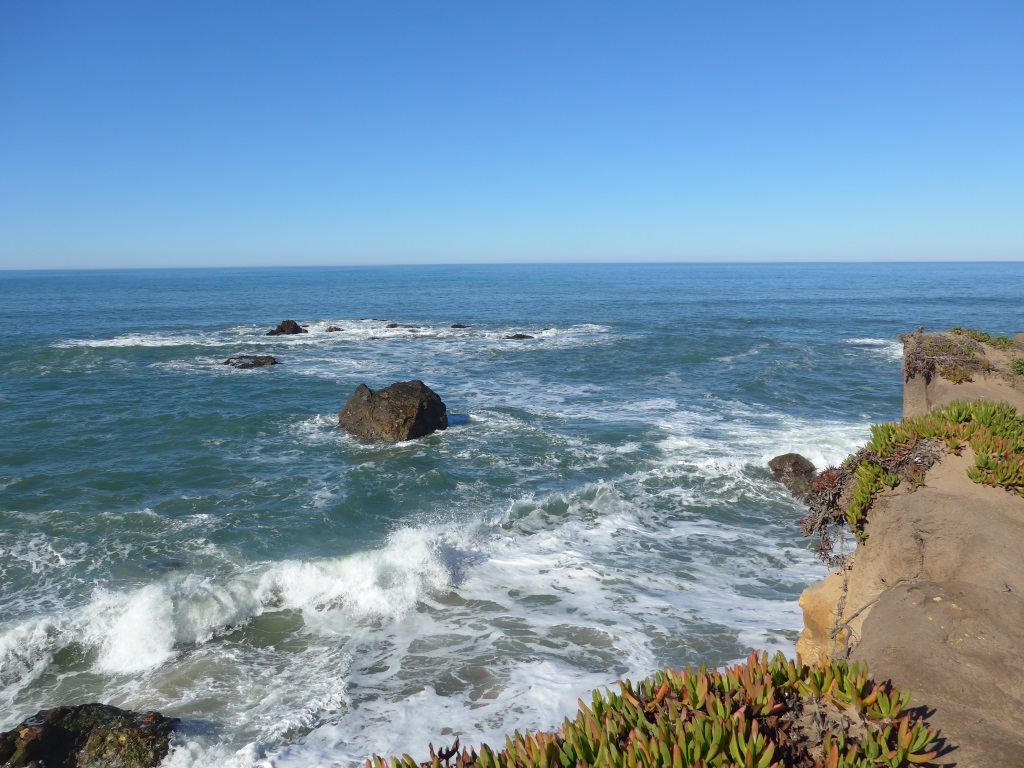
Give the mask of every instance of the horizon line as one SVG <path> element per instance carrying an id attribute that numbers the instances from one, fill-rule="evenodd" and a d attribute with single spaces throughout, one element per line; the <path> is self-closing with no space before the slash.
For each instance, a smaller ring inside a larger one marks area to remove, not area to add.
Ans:
<path id="1" fill-rule="evenodd" d="M 528 266 L 537 267 L 582 266 L 742 266 L 756 265 L 767 266 L 846 264 L 853 265 L 876 265 L 885 264 L 902 265 L 917 264 L 924 265 L 947 264 L 1003 264 L 1024 263 L 1024 257 L 1016 258 L 972 260 L 944 259 L 929 260 L 915 259 L 882 260 L 878 259 L 850 260 L 746 260 L 614 261 L 556 261 L 398 262 L 382 264 L 316 264 L 270 265 L 175 266 L 73 267 L 22 267 L 0 268 L 0 273 L 59 272 L 95 272 L 243 270 L 257 269 L 266 270 L 311 269 L 352 269 L 410 267 L 471 267 Z"/>

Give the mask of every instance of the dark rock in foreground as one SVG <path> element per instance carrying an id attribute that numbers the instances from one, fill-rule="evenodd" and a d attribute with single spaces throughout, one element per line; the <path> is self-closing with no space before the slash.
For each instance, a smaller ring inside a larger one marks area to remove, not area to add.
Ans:
<path id="1" fill-rule="evenodd" d="M 521 340 L 534 339 L 534 336 L 521 333 L 517 333 L 510 335 L 506 336 L 505 339 L 512 340 Z"/>
<path id="2" fill-rule="evenodd" d="M 265 334 L 269 336 L 286 335 L 290 335 L 308 333 L 307 329 L 301 326 L 295 320 L 285 320 L 274 329 Z"/>
<path id="3" fill-rule="evenodd" d="M 223 364 L 231 366 L 238 369 L 247 369 L 279 364 L 275 357 L 268 355 L 242 355 L 228 358 Z"/>
<path id="4" fill-rule="evenodd" d="M 158 765 L 168 753 L 171 733 L 178 720 L 165 717 L 156 712 L 137 713 L 102 704 L 95 703 L 75 706 L 64 706 L 42 711 L 18 725 L 13 730 L 0 734 L 0 764 L 8 768 L 105 768 L 113 766 L 120 768 L 152 768 Z"/>
<path id="5" fill-rule="evenodd" d="M 769 463 L 769 467 L 772 471 L 774 479 L 784 484 L 794 496 L 804 496 L 810 493 L 811 487 L 816 471 L 815 466 L 807 458 L 795 453 L 790 453 L 774 457 Z"/>
<path id="6" fill-rule="evenodd" d="M 362 383 L 347 402 L 339 416 L 339 425 L 348 432 L 361 437 L 381 439 L 392 442 L 414 439 L 448 427 L 447 408 L 438 395 L 418 379 L 407 382 L 399 382 L 375 392 Z"/>

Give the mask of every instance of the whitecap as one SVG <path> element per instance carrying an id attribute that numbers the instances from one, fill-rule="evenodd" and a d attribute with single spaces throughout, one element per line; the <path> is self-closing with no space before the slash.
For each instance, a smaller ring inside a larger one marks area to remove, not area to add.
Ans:
<path id="1" fill-rule="evenodd" d="M 903 343 L 897 340 L 878 338 L 846 338 L 843 342 L 853 346 L 862 348 L 869 353 L 889 361 L 896 362 L 901 362 L 903 359 Z"/>

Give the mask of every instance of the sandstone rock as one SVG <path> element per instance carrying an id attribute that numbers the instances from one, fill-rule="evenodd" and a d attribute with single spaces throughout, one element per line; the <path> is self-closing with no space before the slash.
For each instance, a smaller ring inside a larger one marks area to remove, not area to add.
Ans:
<path id="1" fill-rule="evenodd" d="M 285 320 L 274 329 L 265 334 L 269 336 L 286 335 L 293 335 L 297 334 L 308 333 L 307 329 L 301 326 L 295 320 Z"/>
<path id="2" fill-rule="evenodd" d="M 814 465 L 807 458 L 795 453 L 789 453 L 775 457 L 769 462 L 769 466 L 775 479 L 785 485 L 794 496 L 806 496 L 810 491 L 816 470 Z"/>
<path id="3" fill-rule="evenodd" d="M 803 614 L 804 628 L 800 635 L 795 648 L 798 657 L 803 663 L 814 664 L 836 658 L 845 658 L 845 654 L 839 651 L 847 645 L 849 637 L 849 630 L 838 627 L 837 611 L 844 597 L 843 575 L 841 571 L 834 571 L 823 580 L 814 584 L 803 591 L 798 602 Z M 835 636 L 831 635 L 835 629 L 839 629 Z"/>
<path id="4" fill-rule="evenodd" d="M 239 369 L 247 369 L 279 364 L 275 357 L 268 355 L 242 355 L 228 358 L 223 364 Z"/>
<path id="5" fill-rule="evenodd" d="M 446 406 L 437 394 L 419 380 L 405 382 L 399 382 L 375 392 L 362 383 L 347 402 L 339 416 L 339 425 L 348 432 L 361 437 L 381 439 L 392 442 L 414 439 L 448 427 Z"/>
<path id="6" fill-rule="evenodd" d="M 165 717 L 156 712 L 137 713 L 102 704 L 94 703 L 75 706 L 64 706 L 41 711 L 10 731 L 0 734 L 0 764 L 8 768 L 33 768 L 40 765 L 49 768 L 151 768 L 158 765 L 168 753 L 171 733 L 178 720 Z"/>

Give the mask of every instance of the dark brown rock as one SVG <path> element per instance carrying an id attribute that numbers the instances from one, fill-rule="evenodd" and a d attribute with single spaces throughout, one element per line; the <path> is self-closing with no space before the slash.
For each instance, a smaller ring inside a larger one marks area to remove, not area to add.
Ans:
<path id="1" fill-rule="evenodd" d="M 343 331 L 344 329 L 340 327 L 332 325 L 326 328 L 326 332 L 336 332 Z"/>
<path id="2" fill-rule="evenodd" d="M 795 453 L 790 453 L 774 457 L 769 463 L 769 467 L 772 471 L 774 479 L 784 484 L 794 496 L 805 496 L 811 491 L 811 484 L 816 472 L 815 466 L 807 458 Z"/>
<path id="3" fill-rule="evenodd" d="M 222 363 L 239 369 L 247 369 L 279 364 L 275 357 L 268 355 L 242 355 L 229 358 Z"/>
<path id="4" fill-rule="evenodd" d="M 437 394 L 419 380 L 399 382 L 375 392 L 362 383 L 347 402 L 339 416 L 339 425 L 348 432 L 361 437 L 379 439 L 393 442 L 414 439 L 448 427 L 447 408 Z"/>
<path id="5" fill-rule="evenodd" d="M 286 335 L 290 335 L 308 333 L 308 330 L 293 320 L 285 320 L 274 329 L 265 334 L 269 336 Z"/>
<path id="6" fill-rule="evenodd" d="M 94 703 L 43 710 L 10 731 L 0 734 L 0 764 L 7 768 L 103 768 L 114 766 L 121 768 L 153 768 L 163 760 L 169 750 L 171 732 L 179 721 L 153 712 L 138 713 L 103 704 Z"/>

